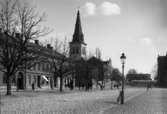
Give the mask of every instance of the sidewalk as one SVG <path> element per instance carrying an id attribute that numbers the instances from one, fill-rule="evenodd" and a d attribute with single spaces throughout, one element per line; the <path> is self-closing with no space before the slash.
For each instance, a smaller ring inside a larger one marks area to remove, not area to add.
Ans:
<path id="1" fill-rule="evenodd" d="M 50 86 L 44 86 L 40 88 L 37 88 L 36 86 L 35 91 L 50 91 L 50 89 L 51 91 Z M 6 93 L 6 89 L 7 91 L 6 87 L 7 86 L 0 86 L 0 93 Z M 27 89 L 19 90 L 18 91 L 25 91 L 25 92 L 28 91 L 32 91 L 32 88 L 25 88 Z M 17 92 L 16 86 L 12 86 L 12 87 L 11 91 L 14 92 L 16 92 L 16 90 Z M 58 90 L 58 88 L 54 88 L 54 90 Z"/>
<path id="2" fill-rule="evenodd" d="M 5 91 L 6 93 L 6 86 L 0 86 L 0 92 L 4 92 Z M 16 91 L 16 86 L 11 86 L 12 90 L 12 91 Z"/>
<path id="3" fill-rule="evenodd" d="M 54 87 L 54 89 L 53 90 L 49 87 L 51 86 L 49 85 L 45 86 L 40 87 L 42 88 L 35 87 L 35 91 L 47 91 L 45 92 L 49 91 L 47 92 L 51 91 L 59 91 L 59 87 Z M 78 92 L 85 91 L 85 89 L 81 90 L 80 90 L 76 87 L 72 90 L 71 90 L 67 87 L 68 88 L 63 87 L 63 91 L 66 92 L 73 92 L 80 91 Z M 0 93 L 5 93 L 6 91 L 6 86 L 0 86 Z M 91 92 L 93 90 L 94 91 L 100 91 L 101 89 L 100 88 L 96 88 L 96 86 L 94 86 L 92 90 L 90 90 Z M 26 91 L 24 92 L 28 91 L 32 91 L 32 88 L 30 87 L 27 88 L 22 90 L 18 90 L 21 91 Z M 16 86 L 12 86 L 12 91 L 14 92 L 18 91 L 16 89 Z M 103 89 L 105 90 L 110 90 L 110 86 L 106 86 L 107 87 Z M 112 90 L 117 90 L 117 88 L 113 88 Z"/>
<path id="4" fill-rule="evenodd" d="M 127 102 L 126 100 L 125 104 L 116 106 L 117 107 L 111 107 L 102 112 L 104 113 L 102 114 L 167 114 L 167 89 L 153 88 L 154 89 L 150 89 L 148 92 L 144 92 L 143 94 L 130 98 L 126 98 Z"/>

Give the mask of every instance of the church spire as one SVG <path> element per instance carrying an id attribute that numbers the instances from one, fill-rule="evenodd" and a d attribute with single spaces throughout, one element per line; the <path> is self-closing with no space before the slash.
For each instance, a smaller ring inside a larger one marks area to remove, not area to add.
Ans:
<path id="1" fill-rule="evenodd" d="M 73 42 L 85 43 L 84 42 L 84 36 L 82 30 L 81 22 L 80 17 L 80 13 L 78 9 L 77 16 L 74 32 L 73 37 L 72 43 Z"/>

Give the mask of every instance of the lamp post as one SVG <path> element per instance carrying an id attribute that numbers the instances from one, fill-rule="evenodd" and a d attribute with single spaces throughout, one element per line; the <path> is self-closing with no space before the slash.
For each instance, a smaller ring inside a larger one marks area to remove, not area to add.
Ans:
<path id="1" fill-rule="evenodd" d="M 121 56 L 122 57 L 120 57 L 122 65 L 122 89 L 120 95 L 121 93 L 121 104 L 124 104 L 124 66 L 126 58 L 125 54 L 123 52 Z"/>

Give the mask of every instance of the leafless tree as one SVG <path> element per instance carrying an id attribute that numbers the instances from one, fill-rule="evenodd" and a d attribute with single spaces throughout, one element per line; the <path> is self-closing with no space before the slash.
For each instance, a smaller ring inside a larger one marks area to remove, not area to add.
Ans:
<path id="1" fill-rule="evenodd" d="M 54 69 L 53 72 L 54 70 L 55 77 L 57 74 L 60 79 L 60 92 L 64 91 L 63 90 L 63 81 L 65 74 L 71 70 L 69 66 L 70 66 L 70 61 L 68 57 L 69 53 L 69 50 L 67 38 L 66 38 L 62 41 L 61 41 L 57 38 L 55 38 L 54 41 L 54 50 L 62 55 L 58 56 L 55 54 L 54 53 L 54 57 L 52 61 L 53 61 L 52 64 L 54 65 L 52 65 Z"/>
<path id="2" fill-rule="evenodd" d="M 35 13 L 35 8 L 26 3 L 24 3 L 18 2 L 17 5 L 17 10 L 18 18 L 17 16 L 18 21 L 17 22 L 16 21 L 17 25 L 16 31 L 20 31 L 18 32 L 20 33 L 25 37 L 24 42 L 26 42 L 30 40 L 38 38 L 38 37 L 47 35 L 49 33 L 49 29 L 45 28 L 46 27 L 41 27 L 41 22 L 43 22 L 44 21 L 46 16 L 45 16 L 44 12 L 42 15 L 39 15 L 36 11 Z"/>
<path id="3" fill-rule="evenodd" d="M 2 52 L 0 55 L 0 63 L 1 67 L 0 70 L 4 72 L 6 74 L 7 80 L 7 91 L 6 95 L 11 95 L 11 79 L 15 74 L 18 70 L 23 69 L 23 68 L 28 61 L 32 61 L 36 59 L 36 56 L 32 53 L 32 49 L 29 42 L 31 40 L 33 40 L 42 35 L 46 34 L 44 29 L 41 29 L 40 25 L 43 20 L 43 15 L 41 16 L 36 13 L 34 8 L 33 8 L 28 4 L 20 2 L 17 0 L 6 0 L 0 3 L 1 7 L 0 16 L 0 26 L 2 29 L 1 33 L 2 39 L 2 44 L 0 48 L 1 48 Z M 15 35 L 16 32 L 20 34 Z"/>
<path id="4" fill-rule="evenodd" d="M 129 69 L 128 73 L 126 74 L 137 74 L 137 73 L 136 69 Z"/>
<path id="5" fill-rule="evenodd" d="M 12 34 L 13 28 L 15 23 L 15 19 L 16 5 L 17 1 L 9 0 L 4 1 L 2 2 L 1 0 L 0 4 L 1 8 L 0 6 L 0 27 L 2 31 L 8 32 L 8 34 Z"/>

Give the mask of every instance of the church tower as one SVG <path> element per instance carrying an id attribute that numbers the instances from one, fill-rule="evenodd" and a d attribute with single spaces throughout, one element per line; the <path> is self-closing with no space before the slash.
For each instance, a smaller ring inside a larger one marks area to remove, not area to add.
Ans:
<path id="1" fill-rule="evenodd" d="M 70 58 L 72 58 L 74 60 L 78 60 L 82 58 L 85 58 L 86 56 L 86 45 L 87 45 L 84 41 L 84 36 L 82 30 L 81 22 L 80 17 L 80 13 L 78 9 L 77 16 L 74 32 L 72 42 L 70 42 Z"/>

